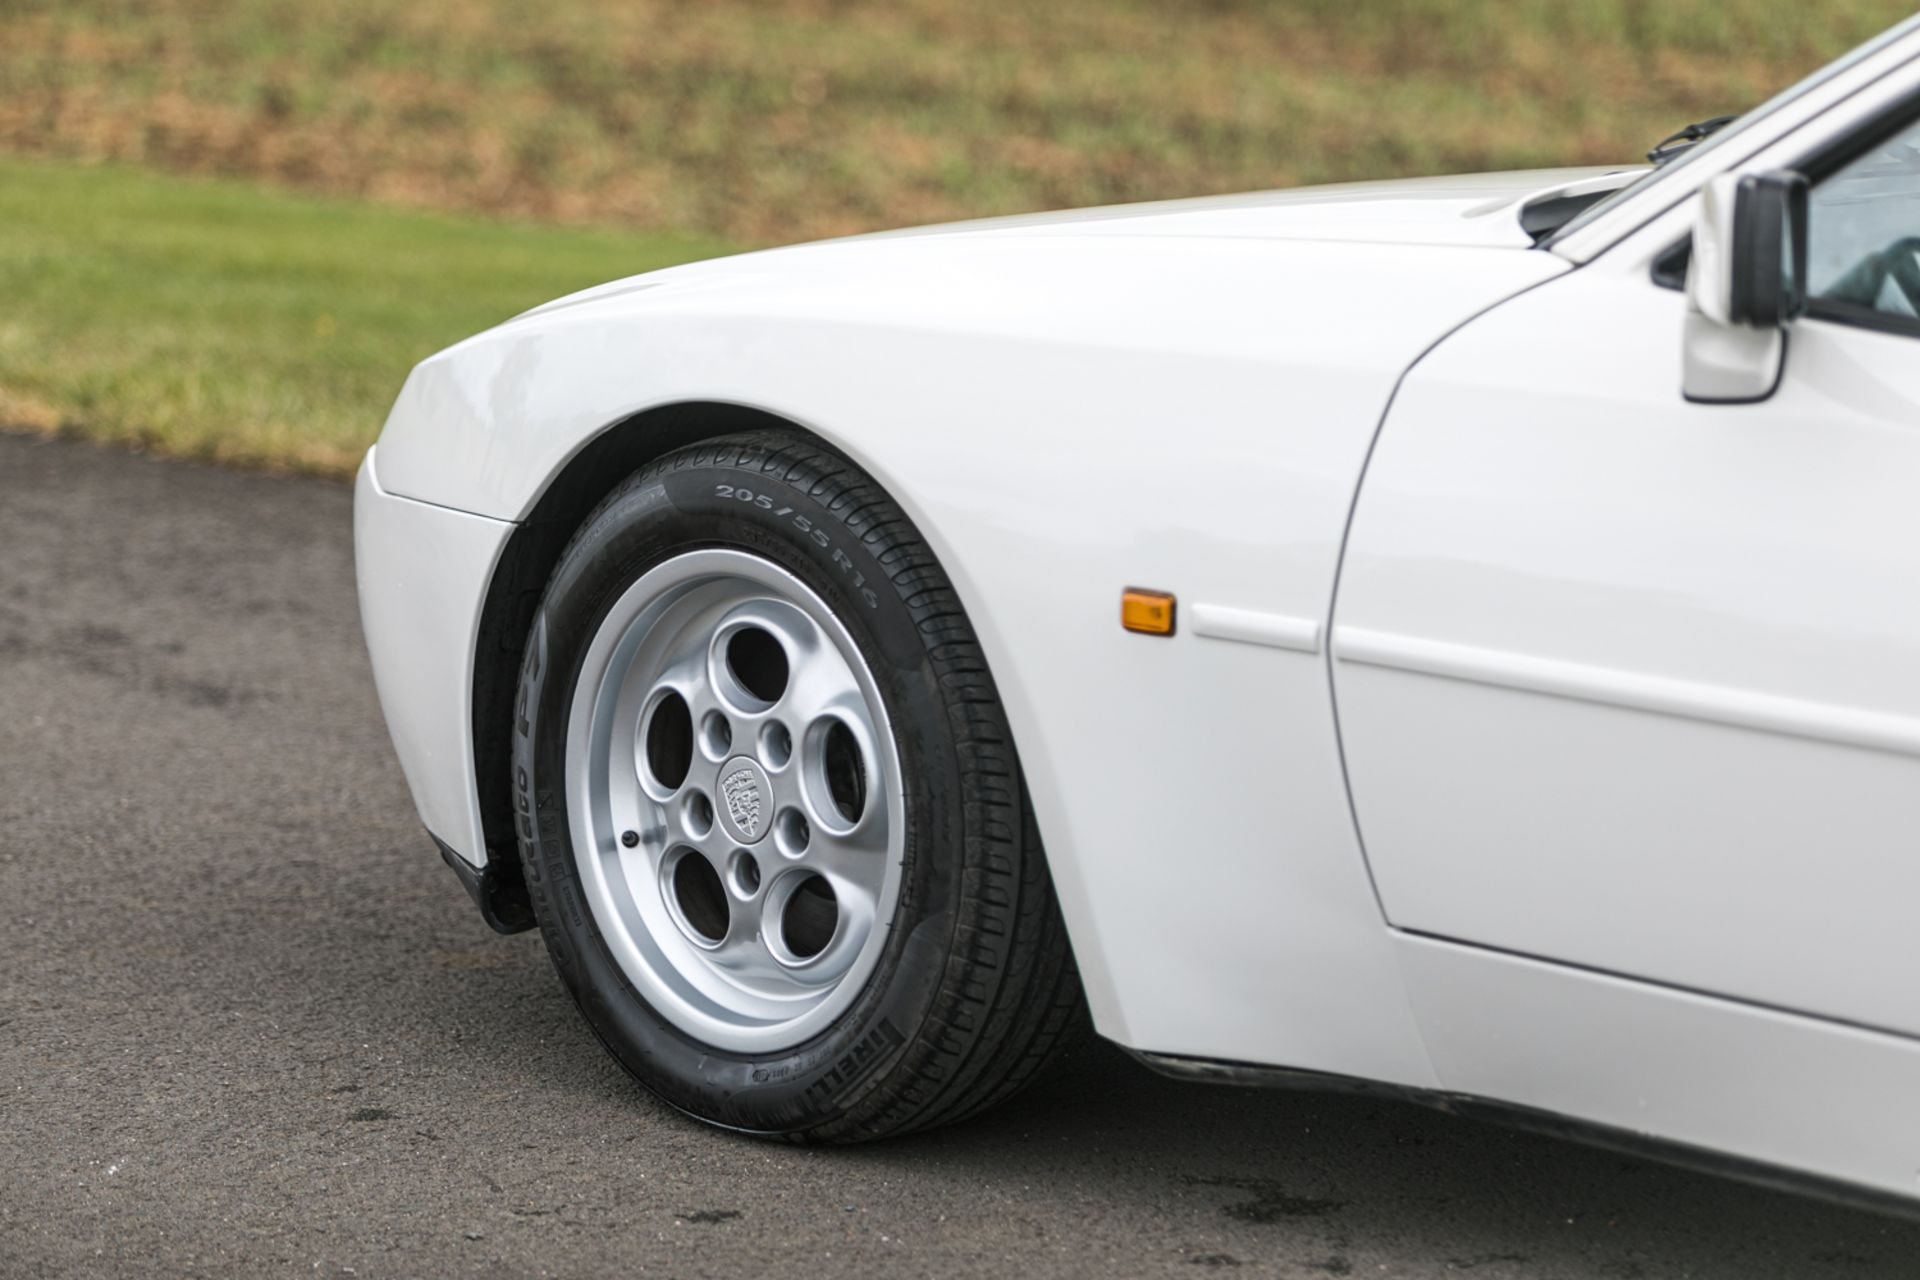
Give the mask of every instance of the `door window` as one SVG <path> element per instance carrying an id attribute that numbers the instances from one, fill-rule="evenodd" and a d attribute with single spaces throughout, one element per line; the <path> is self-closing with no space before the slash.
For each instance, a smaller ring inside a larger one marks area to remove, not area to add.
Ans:
<path id="1" fill-rule="evenodd" d="M 1811 192 L 1808 235 L 1810 314 L 1826 318 L 1920 334 L 1920 122 L 1915 122 L 1850 161 L 1821 181 Z"/>

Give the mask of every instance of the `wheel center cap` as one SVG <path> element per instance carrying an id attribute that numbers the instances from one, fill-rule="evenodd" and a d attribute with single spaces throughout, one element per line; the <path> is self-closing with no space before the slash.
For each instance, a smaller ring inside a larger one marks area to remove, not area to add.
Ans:
<path id="1" fill-rule="evenodd" d="M 732 838 L 744 845 L 751 845 L 763 838 L 772 824 L 772 787 L 763 769 L 752 758 L 742 755 L 728 760 L 720 769 L 718 786 L 720 793 L 719 817 L 723 827 Z"/>

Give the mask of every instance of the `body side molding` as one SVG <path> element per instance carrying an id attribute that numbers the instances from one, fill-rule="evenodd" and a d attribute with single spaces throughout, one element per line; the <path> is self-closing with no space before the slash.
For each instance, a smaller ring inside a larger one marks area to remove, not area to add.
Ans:
<path id="1" fill-rule="evenodd" d="M 1445 678 L 1892 753 L 1920 756 L 1920 719 L 1855 708 L 1788 698 L 1700 682 L 1637 673 L 1343 625 L 1334 631 L 1333 653 L 1336 660 Z"/>
<path id="2" fill-rule="evenodd" d="M 1315 620 L 1215 604 L 1195 603 L 1189 609 L 1190 629 L 1194 635 L 1288 650 L 1312 655 L 1320 652 L 1320 624 Z"/>

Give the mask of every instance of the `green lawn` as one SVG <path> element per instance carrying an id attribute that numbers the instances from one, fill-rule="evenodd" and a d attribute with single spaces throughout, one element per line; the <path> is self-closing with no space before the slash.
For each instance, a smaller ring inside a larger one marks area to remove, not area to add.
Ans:
<path id="1" fill-rule="evenodd" d="M 348 474 L 376 434 L 409 366 L 435 350 L 549 298 L 602 280 L 728 251 L 719 240 L 674 234 L 547 228 L 358 205 L 273 192 L 237 182 L 175 177 L 117 168 L 0 158 L 0 426 L 82 434 L 178 455 L 327 474 Z"/>

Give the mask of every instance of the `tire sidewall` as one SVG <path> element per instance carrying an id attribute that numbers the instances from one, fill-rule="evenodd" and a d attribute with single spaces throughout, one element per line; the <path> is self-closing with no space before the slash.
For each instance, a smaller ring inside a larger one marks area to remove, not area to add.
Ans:
<path id="1" fill-rule="evenodd" d="M 517 698 L 514 727 L 514 797 L 526 882 L 555 966 L 598 1037 L 630 1072 L 675 1106 L 729 1127 L 798 1137 L 845 1114 L 914 1037 L 936 999 L 954 932 L 964 838 L 961 770 L 940 685 L 909 602 L 863 536 L 871 505 L 850 503 L 789 458 L 777 473 L 764 469 L 774 452 L 766 447 L 706 448 L 656 464 L 624 483 L 590 518 L 561 560 L 531 630 Z M 827 603 L 865 657 L 886 708 L 904 789 L 905 835 L 899 901 L 878 962 L 851 1006 L 828 1029 L 791 1048 L 762 1055 L 720 1050 L 698 1041 L 653 1008 L 619 967 L 588 908 L 573 844 L 565 772 L 568 723 L 581 661 L 612 604 L 643 572 L 679 553 L 712 546 L 754 553 L 793 574 Z"/>

